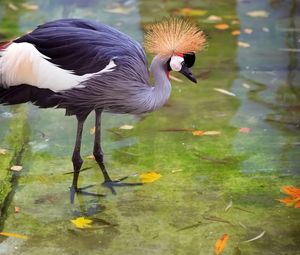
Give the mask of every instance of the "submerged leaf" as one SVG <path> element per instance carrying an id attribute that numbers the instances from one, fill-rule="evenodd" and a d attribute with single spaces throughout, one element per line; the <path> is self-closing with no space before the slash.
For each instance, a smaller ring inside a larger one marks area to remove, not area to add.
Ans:
<path id="1" fill-rule="evenodd" d="M 126 130 L 130 130 L 134 128 L 134 126 L 125 124 L 126 125 L 122 125 L 122 126 L 118 128 L 121 129 Z"/>
<path id="2" fill-rule="evenodd" d="M 221 134 L 221 132 L 219 131 L 206 131 L 205 130 L 204 135 L 211 136 L 217 136 Z"/>
<path id="3" fill-rule="evenodd" d="M 300 189 L 293 186 L 283 186 L 281 189 L 283 193 L 287 194 L 295 198 L 300 197 Z"/>
<path id="4" fill-rule="evenodd" d="M 181 9 L 175 12 L 177 13 L 177 14 L 190 17 L 199 16 L 204 16 L 207 12 L 207 10 L 198 9 L 188 8 L 185 8 Z"/>
<path id="5" fill-rule="evenodd" d="M 35 4 L 27 3 L 23 3 L 22 6 L 23 7 L 28 10 L 35 11 L 39 9 L 39 6 Z"/>
<path id="6" fill-rule="evenodd" d="M 96 128 L 95 126 L 90 129 L 90 134 L 93 135 L 95 134 Z"/>
<path id="7" fill-rule="evenodd" d="M 243 127 L 239 129 L 239 132 L 242 133 L 250 133 L 251 132 L 251 128 L 245 127 Z"/>
<path id="8" fill-rule="evenodd" d="M 254 10 L 256 11 L 252 11 L 245 13 L 249 16 L 252 17 L 260 17 L 265 18 L 269 16 L 269 13 L 263 10 Z"/>
<path id="9" fill-rule="evenodd" d="M 204 135 L 205 131 L 197 130 L 193 131 L 192 130 L 192 134 L 195 136 L 200 136 Z"/>
<path id="10" fill-rule="evenodd" d="M 244 243 L 246 243 L 254 241 L 259 239 L 264 236 L 265 232 L 264 230 L 263 232 L 258 235 L 255 237 L 245 241 L 241 241 Z"/>
<path id="11" fill-rule="evenodd" d="M 250 46 L 250 44 L 245 42 L 239 41 L 237 43 L 239 47 L 244 48 L 249 48 Z"/>
<path id="12" fill-rule="evenodd" d="M 26 239 L 28 238 L 28 236 L 21 234 L 14 233 L 4 232 L 0 232 L 0 235 L 10 237 L 12 237 Z"/>
<path id="13" fill-rule="evenodd" d="M 18 165 L 13 165 L 10 169 L 10 170 L 18 172 L 22 170 L 24 168 L 22 166 Z"/>
<path id="14" fill-rule="evenodd" d="M 240 35 L 240 30 L 234 30 L 230 33 L 234 36 Z"/>
<path id="15" fill-rule="evenodd" d="M 4 155 L 8 152 L 6 151 L 8 150 L 0 148 L 0 155 Z"/>
<path id="16" fill-rule="evenodd" d="M 225 212 L 226 212 L 231 208 L 233 204 L 232 199 L 227 206 L 226 205 Z"/>
<path id="17" fill-rule="evenodd" d="M 90 225 L 92 222 L 93 221 L 84 217 L 79 217 L 73 220 L 70 221 L 76 226 L 76 227 L 82 229 L 89 228 L 93 227 Z"/>
<path id="18" fill-rule="evenodd" d="M 224 89 L 218 88 L 214 88 L 214 90 L 223 94 L 231 96 L 237 96 L 235 94 Z"/>
<path id="19" fill-rule="evenodd" d="M 221 24 L 216 24 L 214 27 L 219 30 L 227 30 L 229 27 L 229 25 L 225 23 L 219 23 Z"/>
<path id="20" fill-rule="evenodd" d="M 211 15 L 205 20 L 208 22 L 218 22 L 222 21 L 222 18 L 218 16 L 212 15 Z"/>
<path id="21" fill-rule="evenodd" d="M 221 254 L 225 247 L 227 243 L 229 236 L 228 238 L 228 234 L 223 234 L 220 239 L 219 238 L 215 244 L 215 254 L 217 255 Z"/>
<path id="22" fill-rule="evenodd" d="M 161 178 L 161 174 L 154 172 L 149 172 L 147 173 L 142 173 L 140 174 L 140 178 L 142 183 L 151 183 Z"/>

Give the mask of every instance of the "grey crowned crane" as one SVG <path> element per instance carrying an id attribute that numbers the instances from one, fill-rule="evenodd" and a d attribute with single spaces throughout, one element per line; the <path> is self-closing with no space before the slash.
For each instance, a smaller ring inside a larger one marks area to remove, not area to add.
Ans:
<path id="1" fill-rule="evenodd" d="M 205 36 L 196 26 L 188 21 L 177 18 L 169 18 L 148 27 L 145 38 L 145 48 L 155 55 L 150 66 L 150 71 L 156 80 L 154 85 L 149 84 L 149 73 L 145 53 L 140 44 L 125 34 L 109 26 L 92 21 L 80 19 L 62 19 L 46 23 L 38 27 L 33 31 L 14 40 L 0 43 L 0 103 L 10 105 L 30 102 L 42 108 L 56 107 L 66 109 L 66 115 L 75 115 L 77 119 L 77 135 L 72 160 L 74 169 L 73 180 L 71 189 L 74 193 L 80 191 L 77 185 L 79 174 L 83 161 L 80 155 L 81 140 L 84 122 L 91 112 L 95 110 L 95 136 L 93 154 L 104 176 L 104 184 L 114 192 L 114 186 L 133 185 L 135 183 L 123 183 L 122 180 L 113 181 L 109 176 L 103 160 L 103 153 L 101 147 L 101 113 L 105 111 L 116 113 L 128 113 L 137 114 L 153 111 L 164 105 L 170 96 L 171 88 L 169 77 L 169 71 L 175 71 L 180 72 L 193 82 L 197 82 L 189 69 L 195 63 L 195 52 L 203 49 L 205 45 Z"/>

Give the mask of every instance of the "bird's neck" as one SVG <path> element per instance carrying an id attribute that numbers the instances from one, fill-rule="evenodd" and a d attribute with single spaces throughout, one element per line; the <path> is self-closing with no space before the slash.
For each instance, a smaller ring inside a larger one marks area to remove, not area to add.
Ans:
<path id="1" fill-rule="evenodd" d="M 166 65 L 166 60 L 158 56 L 155 56 L 152 61 L 150 68 L 150 72 L 153 74 L 155 81 L 154 87 L 153 87 L 151 92 L 150 99 L 152 105 L 151 110 L 154 110 L 161 107 L 162 106 L 166 103 L 170 95 L 171 89 L 171 84 L 168 75 L 168 71 Z"/>

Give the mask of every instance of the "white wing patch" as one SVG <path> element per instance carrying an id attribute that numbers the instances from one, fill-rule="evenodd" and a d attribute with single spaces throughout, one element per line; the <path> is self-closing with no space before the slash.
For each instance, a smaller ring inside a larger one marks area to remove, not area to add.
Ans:
<path id="1" fill-rule="evenodd" d="M 63 69 L 46 60 L 50 58 L 42 54 L 30 43 L 22 42 L 24 43 L 13 43 L 4 50 L 0 52 L 0 84 L 6 87 L 14 86 L 22 84 L 26 84 L 41 88 L 46 88 L 55 92 L 63 90 L 66 90 L 77 87 L 85 87 L 81 84 L 94 75 L 100 74 L 113 71 L 116 65 L 112 58 L 106 67 L 98 72 L 81 75 L 76 75 L 71 71 Z"/>

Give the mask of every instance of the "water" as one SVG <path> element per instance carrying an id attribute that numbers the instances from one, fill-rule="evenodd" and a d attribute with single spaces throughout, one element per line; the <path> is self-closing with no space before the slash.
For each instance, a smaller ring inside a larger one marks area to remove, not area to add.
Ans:
<path id="1" fill-rule="evenodd" d="M 287 185 L 299 186 L 299 43 L 299 1 L 152 1 L 31 1 L 39 7 L 37 11 L 24 9 L 17 1 L 1 1 L 0 12 L 1 25 L 0 30 L 1 37 L 5 38 L 17 36 L 48 20 L 64 17 L 79 17 L 90 18 L 112 25 L 142 42 L 144 25 L 188 7 L 197 10 L 208 10 L 205 15 L 192 17 L 202 28 L 208 36 L 209 45 L 206 51 L 198 55 L 196 66 L 192 69 L 199 81 L 196 86 L 177 74 L 183 82 L 172 81 L 172 95 L 167 105 L 155 113 L 139 116 L 104 114 L 103 119 L 103 143 L 107 167 L 112 177 L 116 179 L 130 174 L 130 181 L 139 181 L 135 174 L 154 170 L 163 176 L 158 181 L 141 187 L 118 188 L 116 197 L 101 185 L 102 177 L 95 162 L 85 157 L 91 154 L 93 137 L 90 133 L 94 120 L 92 114 L 85 125 L 82 153 L 85 160 L 84 167 L 89 169 L 80 174 L 79 186 L 95 185 L 88 190 L 106 197 L 76 196 L 74 204 L 70 204 L 69 194 L 72 166 L 70 159 L 75 138 L 76 125 L 73 117 L 65 117 L 63 111 L 54 109 L 40 110 L 33 106 L 0 107 L 0 148 L 7 149 L 7 153 L 0 156 L 0 196 L 1 206 L 0 231 L 27 235 L 28 239 L 12 237 L 0 237 L 0 254 L 204 254 L 213 254 L 215 242 L 226 232 L 230 237 L 223 254 L 240 254 L 236 247 L 244 254 L 300 254 L 299 209 L 288 207 L 275 200 L 287 196 L 280 192 L 281 187 Z M 93 228 L 79 230 L 69 221 L 81 216 L 94 220 Z M 160 130 L 193 129 L 222 132 L 216 136 L 193 136 L 190 131 L 162 131 Z M 220 32 L 207 19 L 211 14 L 222 18 L 221 23 L 229 24 L 230 28 Z M 22 165 L 23 169 L 19 174 L 6 170 L 16 164 Z M 264 17 L 250 17 L 246 12 L 262 11 Z M 234 93 L 234 97 L 220 93 L 213 88 L 221 88 Z M 242 242 L 264 233 L 258 240 L 247 243 Z M 125 124 L 134 126 L 133 130 L 119 130 Z M 233 36 L 230 32 L 241 28 L 240 36 Z M 237 46 L 238 41 L 249 44 L 247 48 Z M 240 128 L 248 128 L 246 133 L 240 132 Z M 21 212 L 15 213 L 15 207 L 19 207 Z M 13 10 L 11 2 L 19 9 Z"/>

